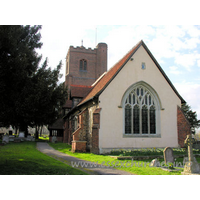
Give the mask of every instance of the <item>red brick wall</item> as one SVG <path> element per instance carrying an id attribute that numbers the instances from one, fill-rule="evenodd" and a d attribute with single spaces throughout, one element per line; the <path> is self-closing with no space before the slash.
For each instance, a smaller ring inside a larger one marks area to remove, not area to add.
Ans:
<path id="1" fill-rule="evenodd" d="M 70 119 L 66 119 L 64 125 L 63 141 L 65 143 L 71 144 L 72 138 L 72 134 L 71 136 L 72 132 L 71 129 L 72 131 L 72 129 L 70 125 L 71 121 L 68 120 Z"/>
<path id="2" fill-rule="evenodd" d="M 70 46 L 67 56 L 66 61 L 66 65 L 68 65 L 69 71 L 68 69 L 69 73 L 67 75 L 66 73 L 65 85 L 66 85 L 70 86 L 71 84 L 76 85 L 84 85 L 89 86 L 93 84 L 106 70 L 107 72 L 107 44 L 103 43 L 99 43 L 96 49 L 90 49 L 92 48 L 87 49 L 84 47 L 79 47 L 75 48 L 72 46 Z M 84 59 L 87 61 L 87 71 L 81 71 L 79 70 L 80 60 L 81 60 Z M 67 66 L 66 69 L 67 71 Z"/>
<path id="3" fill-rule="evenodd" d="M 87 125 L 88 116 L 87 114 L 88 110 L 87 109 L 83 111 L 79 114 L 79 128 L 74 132 L 72 134 L 73 139 L 72 144 L 72 152 L 86 152 L 86 146 L 87 140 L 86 142 L 87 127 L 88 123 Z"/>
<path id="4" fill-rule="evenodd" d="M 86 141 L 72 141 L 72 152 L 86 152 Z"/>
<path id="5" fill-rule="evenodd" d="M 190 124 L 184 114 L 181 108 L 178 105 L 177 110 L 177 119 L 178 135 L 178 142 L 181 147 L 184 147 L 184 142 L 188 134 L 189 136 L 191 133 Z"/>
<path id="6" fill-rule="evenodd" d="M 99 136 L 100 120 L 100 114 L 101 108 L 99 108 L 95 110 L 93 114 L 93 125 L 92 130 L 91 145 L 91 153 L 98 154 L 99 154 Z"/>

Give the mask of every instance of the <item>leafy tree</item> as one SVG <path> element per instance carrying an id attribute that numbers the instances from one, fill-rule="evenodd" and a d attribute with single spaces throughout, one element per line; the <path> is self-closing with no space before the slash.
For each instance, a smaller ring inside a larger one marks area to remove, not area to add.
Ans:
<path id="1" fill-rule="evenodd" d="M 182 109 L 185 115 L 191 126 L 191 130 L 194 135 L 195 133 L 195 129 L 200 127 L 200 120 L 197 119 L 197 113 L 193 111 L 192 110 L 190 106 L 186 103 L 182 105 Z"/>
<path id="2" fill-rule="evenodd" d="M 24 99 L 27 94 L 27 87 L 30 82 L 32 77 L 36 71 L 41 58 L 36 52 L 36 49 L 41 48 L 42 44 L 40 41 L 41 36 L 39 32 L 42 26 L 0 26 L 0 90 L 0 100 L 1 104 L 0 109 L 0 121 L 3 122 L 4 126 L 7 126 L 11 124 L 17 127 L 20 126 L 21 129 L 25 129 L 27 122 L 26 116 L 23 112 L 24 108 Z"/>
<path id="3" fill-rule="evenodd" d="M 41 26 L 0 26 L 0 100 L 1 104 L 0 109 L 0 120 L 5 126 L 12 125 L 18 128 L 19 127 L 21 131 L 26 131 L 25 134 L 27 134 L 27 126 L 36 126 L 36 128 L 40 126 L 49 124 L 59 117 L 60 110 L 65 101 L 66 91 L 63 84 L 58 84 L 59 78 L 61 77 L 60 70 L 62 65 L 61 61 L 55 70 L 47 69 L 47 58 L 40 68 L 39 64 L 41 60 L 41 56 L 36 53 L 36 50 L 42 46 L 40 32 Z"/>
<path id="4" fill-rule="evenodd" d="M 52 70 L 49 68 L 47 68 L 47 58 L 45 62 L 44 62 L 42 67 L 38 69 L 37 73 L 33 76 L 33 80 L 31 84 L 32 92 L 26 99 L 27 103 L 31 106 L 29 115 L 31 123 L 31 126 L 35 126 L 36 128 L 36 139 L 38 136 L 39 127 L 53 123 L 58 117 L 60 117 L 62 110 L 62 106 L 64 103 L 66 99 L 67 95 L 67 91 L 65 88 L 63 83 L 58 84 L 59 78 L 61 78 L 60 69 L 61 69 L 62 63 L 60 62 L 56 69 Z"/>

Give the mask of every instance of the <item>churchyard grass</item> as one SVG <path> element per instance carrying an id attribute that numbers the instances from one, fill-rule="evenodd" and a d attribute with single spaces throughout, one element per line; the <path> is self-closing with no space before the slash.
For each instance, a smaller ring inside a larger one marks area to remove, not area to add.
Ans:
<path id="1" fill-rule="evenodd" d="M 71 150 L 71 145 L 68 145 L 64 143 L 49 143 L 50 146 L 59 151 L 78 158 L 84 160 L 89 161 L 100 164 L 104 163 L 108 166 L 109 164 L 115 168 L 121 170 L 122 170 L 133 173 L 133 174 L 142 175 L 180 175 L 182 170 L 173 172 L 164 171 L 160 168 L 154 167 L 149 167 L 149 162 L 150 164 L 151 160 L 144 160 L 140 161 L 136 160 L 130 161 L 132 160 L 117 160 L 114 158 L 112 158 L 108 155 L 98 155 L 90 153 L 72 153 Z M 162 162 L 163 160 L 164 159 L 159 160 Z M 133 163 L 133 166 L 130 165 Z"/>
<path id="2" fill-rule="evenodd" d="M 72 167 L 54 159 L 40 152 L 36 149 L 36 143 L 34 142 L 29 142 L 13 143 L 9 142 L 11 143 L 4 145 L 6 146 L 0 146 L 0 174 L 3 175 L 85 175 L 86 173 Z"/>

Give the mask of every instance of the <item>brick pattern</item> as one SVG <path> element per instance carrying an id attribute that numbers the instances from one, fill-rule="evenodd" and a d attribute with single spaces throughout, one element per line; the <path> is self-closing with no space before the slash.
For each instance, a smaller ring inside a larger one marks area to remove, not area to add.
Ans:
<path id="1" fill-rule="evenodd" d="M 190 123 L 189 123 L 182 110 L 178 105 L 177 110 L 177 120 L 178 136 L 178 145 L 179 143 L 180 147 L 184 147 L 184 142 L 188 134 L 189 136 L 191 133 Z"/>
<path id="2" fill-rule="evenodd" d="M 88 142 L 84 141 L 72 141 L 72 152 L 86 152 L 86 143 Z"/>
<path id="3" fill-rule="evenodd" d="M 91 145 L 91 150 L 90 148 L 91 153 L 98 154 L 99 154 L 99 136 L 100 120 L 100 114 L 101 108 L 98 108 L 94 111 L 93 116 L 93 125 L 92 130 Z"/>
<path id="4" fill-rule="evenodd" d="M 66 72 L 65 85 L 68 85 L 69 92 L 70 90 L 70 85 L 82 85 L 89 86 L 93 84 L 106 70 L 107 72 L 107 44 L 103 43 L 99 43 L 97 47 L 98 48 L 93 49 L 89 48 L 90 49 L 86 49 L 84 46 L 75 48 L 72 46 L 70 46 L 66 59 Z M 86 71 L 82 70 L 79 69 L 80 64 L 80 60 L 82 60 L 83 59 L 87 61 L 87 69 Z"/>
<path id="5" fill-rule="evenodd" d="M 72 142 L 72 152 L 86 152 L 87 143 L 88 135 L 88 109 L 84 109 L 79 115 L 79 128 L 75 131 L 72 134 L 73 141 Z M 82 144 L 83 142 L 84 144 L 84 145 Z"/>

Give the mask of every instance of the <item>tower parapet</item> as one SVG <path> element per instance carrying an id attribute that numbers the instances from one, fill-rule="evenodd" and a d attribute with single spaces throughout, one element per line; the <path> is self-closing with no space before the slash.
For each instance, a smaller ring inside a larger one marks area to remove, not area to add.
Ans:
<path id="1" fill-rule="evenodd" d="M 70 85 L 82 85 L 89 86 L 93 84 L 103 73 L 107 71 L 107 44 L 105 43 L 99 43 L 94 49 L 90 48 L 85 48 L 84 46 L 80 46 L 74 47 L 75 46 L 70 46 L 66 57 L 66 72 L 65 85 L 68 85 L 68 89 L 70 90 Z"/>

